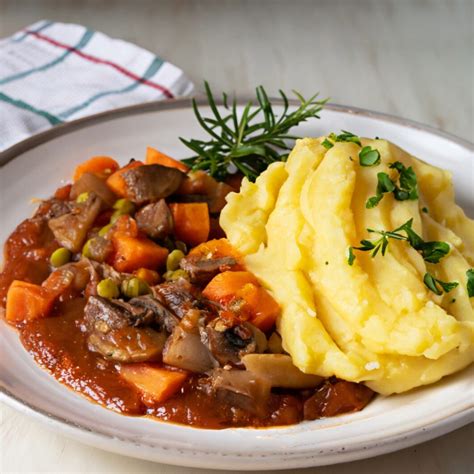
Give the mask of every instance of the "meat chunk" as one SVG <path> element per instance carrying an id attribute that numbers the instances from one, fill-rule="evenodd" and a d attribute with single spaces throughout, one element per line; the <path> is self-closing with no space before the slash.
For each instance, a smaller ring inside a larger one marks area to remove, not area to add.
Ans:
<path id="1" fill-rule="evenodd" d="M 107 207 L 111 207 L 114 203 L 116 199 L 115 195 L 106 184 L 105 181 L 94 174 L 85 172 L 73 185 L 70 194 L 71 199 L 76 199 L 81 194 L 87 192 L 91 193 L 92 192 L 96 194 L 103 202 Z"/>
<path id="2" fill-rule="evenodd" d="M 102 202 L 100 198 L 92 192 L 85 203 L 80 204 L 76 204 L 70 212 L 49 220 L 48 224 L 56 239 L 62 246 L 75 253 L 81 250 L 89 230 L 92 226 L 100 211 Z"/>
<path id="3" fill-rule="evenodd" d="M 227 402 L 232 406 L 241 408 L 260 417 L 263 417 L 268 414 L 268 404 L 270 396 L 271 387 L 270 383 L 267 379 L 243 370 L 233 370 L 215 369 L 211 376 L 212 389 L 214 390 L 218 398 Z"/>
<path id="4" fill-rule="evenodd" d="M 176 191 L 186 175 L 182 172 L 174 168 L 153 164 L 151 165 L 141 166 L 127 170 L 122 175 L 126 185 L 126 197 L 139 205 L 159 200 L 168 197 Z"/>
<path id="5" fill-rule="evenodd" d="M 212 369 L 216 364 L 211 356 L 207 347 L 202 342 L 199 335 L 185 330 L 179 326 L 177 326 L 167 341 L 163 353 L 163 362 L 172 366 L 197 373 L 203 373 Z"/>
<path id="6" fill-rule="evenodd" d="M 331 417 L 340 414 L 349 412 L 358 411 L 365 407 L 374 396 L 374 392 L 364 385 L 337 379 L 329 379 L 304 403 L 304 420 L 312 420 L 324 417 Z"/>
<path id="7" fill-rule="evenodd" d="M 73 209 L 74 203 L 73 203 L 55 198 L 52 198 L 42 202 L 36 211 L 34 217 L 43 217 L 49 219 L 56 218 L 68 213 Z"/>
<path id="8" fill-rule="evenodd" d="M 241 325 L 235 326 L 230 328 L 222 327 L 222 321 L 215 319 L 201 330 L 201 340 L 208 348 L 215 359 L 223 366 L 229 364 L 237 366 L 241 365 L 241 358 L 246 354 L 253 353 L 257 350 L 257 345 L 253 331 L 248 327 Z"/>
<path id="9" fill-rule="evenodd" d="M 162 284 L 153 287 L 153 294 L 158 299 L 176 315 L 180 318 L 183 318 L 190 309 L 198 308 L 200 307 L 199 294 L 198 290 L 190 284 L 187 280 L 180 279 L 178 280 Z"/>
<path id="10" fill-rule="evenodd" d="M 163 239 L 173 232 L 173 221 L 171 212 L 163 198 L 157 202 L 149 204 L 140 209 L 135 215 L 135 217 L 138 227 L 150 237 L 156 239 Z"/>
<path id="11" fill-rule="evenodd" d="M 88 340 L 88 349 L 99 353 L 105 357 L 122 362 L 139 362 L 149 360 L 155 360 L 160 357 L 167 337 L 165 331 L 157 331 L 149 327 L 142 327 L 154 324 L 157 316 L 149 309 L 123 302 L 119 300 L 111 300 L 97 296 L 91 296 L 84 309 L 86 326 L 89 333 Z"/>
<path id="12" fill-rule="evenodd" d="M 219 273 L 230 270 L 238 263 L 233 257 L 227 257 L 215 258 L 217 257 L 204 258 L 200 255 L 196 254 L 192 254 L 187 256 L 180 261 L 180 267 L 188 273 L 191 283 L 202 285 L 206 284 L 215 276 Z"/>
<path id="13" fill-rule="evenodd" d="M 179 322 L 179 319 L 158 300 L 149 295 L 144 295 L 130 299 L 129 304 L 136 308 L 140 308 L 153 314 L 154 320 L 156 322 L 168 332 L 171 333 Z"/>

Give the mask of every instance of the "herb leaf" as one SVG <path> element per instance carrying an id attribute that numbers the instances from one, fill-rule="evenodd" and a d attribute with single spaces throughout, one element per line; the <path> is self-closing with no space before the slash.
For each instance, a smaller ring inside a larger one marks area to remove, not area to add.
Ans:
<path id="1" fill-rule="evenodd" d="M 423 280 L 425 286 L 437 295 L 441 295 L 443 292 L 448 293 L 460 284 L 457 282 L 445 282 L 435 278 L 434 276 L 429 273 L 425 273 Z"/>
<path id="2" fill-rule="evenodd" d="M 352 266 L 355 259 L 355 256 L 353 252 L 353 248 L 351 245 L 348 249 L 347 254 L 347 261 L 350 266 Z"/>
<path id="3" fill-rule="evenodd" d="M 366 146 L 362 148 L 359 154 L 359 161 L 361 166 L 367 167 L 377 165 L 380 163 L 381 159 L 379 151 L 370 147 L 371 146 Z"/>
<path id="4" fill-rule="evenodd" d="M 380 250 L 384 256 L 389 244 L 389 239 L 407 241 L 414 249 L 418 251 L 426 262 L 433 263 L 437 263 L 450 252 L 451 247 L 447 242 L 437 241 L 424 241 L 422 237 L 417 234 L 412 228 L 413 217 L 399 227 L 391 231 L 367 229 L 369 233 L 377 234 L 382 237 L 374 241 L 368 240 L 360 240 L 361 247 L 354 247 L 354 249 L 364 251 L 372 251 L 372 257 L 375 257 Z M 474 292 L 474 271 L 473 269 L 472 283 Z M 405 232 L 404 236 L 401 232 Z"/>
<path id="5" fill-rule="evenodd" d="M 328 138 L 335 142 L 350 142 L 355 143 L 360 146 L 362 146 L 361 144 L 360 137 L 357 136 L 351 132 L 343 130 L 340 131 L 343 132 L 338 135 L 334 134 L 336 133 L 331 133 Z"/>
<path id="6" fill-rule="evenodd" d="M 397 187 L 394 193 L 395 199 L 400 201 L 407 200 L 414 200 L 418 199 L 417 180 L 416 174 L 411 166 L 407 168 L 400 162 L 396 161 L 388 166 L 392 169 L 396 169 L 399 173 L 399 179 L 400 187 Z"/>
<path id="7" fill-rule="evenodd" d="M 334 146 L 334 144 L 326 138 L 325 138 L 323 142 L 320 144 L 323 146 L 327 149 L 328 149 L 328 150 Z"/>
<path id="8" fill-rule="evenodd" d="M 467 291 L 469 298 L 474 297 L 474 269 L 469 269 L 466 271 L 467 283 Z"/>
<path id="9" fill-rule="evenodd" d="M 256 90 L 256 106 L 249 102 L 243 109 L 242 113 L 238 114 L 235 100 L 229 105 L 227 94 L 223 95 L 223 108 L 218 107 L 209 84 L 204 82 L 206 96 L 212 117 L 204 117 L 193 98 L 193 109 L 197 120 L 208 136 L 207 140 L 179 138 L 195 155 L 183 161 L 194 170 L 204 170 L 218 180 L 223 180 L 236 168 L 252 181 L 273 162 L 286 160 L 292 147 L 291 141 L 298 137 L 290 134 L 291 128 L 311 118 L 319 118 L 319 114 L 327 100 L 317 100 L 317 94 L 307 99 L 297 92 L 293 91 L 300 103 L 296 109 L 290 112 L 288 98 L 283 92 L 279 91 L 283 104 L 283 112 L 277 117 L 264 88 L 260 85 Z"/>
<path id="10" fill-rule="evenodd" d="M 378 183 L 377 184 L 376 195 L 370 198 L 366 202 L 366 208 L 370 209 L 377 206 L 383 197 L 383 194 L 395 191 L 395 185 L 386 172 L 380 172 L 376 174 Z"/>

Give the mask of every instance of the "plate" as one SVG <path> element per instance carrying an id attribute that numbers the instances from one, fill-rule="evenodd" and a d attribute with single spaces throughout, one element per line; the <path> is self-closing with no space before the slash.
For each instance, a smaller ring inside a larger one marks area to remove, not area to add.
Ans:
<path id="1" fill-rule="evenodd" d="M 358 413 L 303 423 L 296 426 L 267 429 L 230 429 L 215 431 L 169 424 L 150 419 L 119 415 L 90 402 L 60 384 L 46 372 L 40 369 L 19 342 L 16 330 L 0 322 L 0 360 L 1 400 L 16 409 L 46 423 L 54 430 L 88 444 L 121 454 L 177 465 L 206 468 L 239 469 L 275 469 L 305 467 L 351 461 L 397 450 L 425 441 L 460 427 L 474 420 L 473 393 L 474 367 L 469 368 L 436 384 L 403 394 L 385 398 L 380 396 L 364 410 Z M 50 196 L 59 184 L 69 179 L 75 166 L 91 155 L 110 155 L 124 163 L 130 158 L 144 158 L 146 145 L 152 145 L 175 157 L 185 157 L 188 153 L 177 137 L 198 137 L 203 135 L 196 122 L 188 99 L 140 105 L 105 113 L 60 126 L 22 142 L 0 155 L 0 213 L 2 220 L 0 239 L 2 244 L 18 223 L 34 211 L 30 199 Z M 321 120 L 308 121 L 295 130 L 299 135 L 316 136 L 343 129 L 365 136 L 377 136 L 389 139 L 408 151 L 430 163 L 450 170 L 453 174 L 458 201 L 470 215 L 474 214 L 473 178 L 474 174 L 474 146 L 463 140 L 413 122 L 386 115 L 338 105 L 328 105 L 321 114 Z"/>

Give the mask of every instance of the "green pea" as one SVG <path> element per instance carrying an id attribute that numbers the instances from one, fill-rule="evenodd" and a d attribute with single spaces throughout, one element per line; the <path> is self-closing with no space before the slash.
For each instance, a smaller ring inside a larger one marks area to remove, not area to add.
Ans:
<path id="1" fill-rule="evenodd" d="M 135 205 L 130 200 L 123 198 L 118 200 L 114 203 L 113 208 L 117 211 L 119 211 L 121 215 L 134 213 L 135 209 Z"/>
<path id="2" fill-rule="evenodd" d="M 91 250 L 91 245 L 94 239 L 92 238 L 91 237 L 84 245 L 82 251 L 82 255 L 87 258 L 93 258 L 93 254 Z"/>
<path id="3" fill-rule="evenodd" d="M 76 199 L 76 202 L 79 203 L 84 203 L 88 200 L 89 196 L 89 194 L 88 192 L 84 192 L 80 194 L 79 195 Z"/>
<path id="4" fill-rule="evenodd" d="M 107 278 L 100 281 L 97 286 L 97 292 L 99 296 L 106 298 L 117 298 L 120 294 L 118 286 L 111 278 Z"/>
<path id="5" fill-rule="evenodd" d="M 71 252 L 67 249 L 62 247 L 57 249 L 51 254 L 50 258 L 50 262 L 53 267 L 59 267 L 67 263 L 71 260 Z"/>
<path id="6" fill-rule="evenodd" d="M 147 283 L 143 280 L 135 277 L 128 280 L 123 280 L 121 287 L 122 292 L 126 297 L 131 298 L 139 296 L 145 294 L 149 293 L 149 287 Z"/>
<path id="7" fill-rule="evenodd" d="M 165 280 L 168 281 L 174 281 L 179 279 L 180 278 L 188 279 L 189 277 L 186 271 L 185 271 L 181 269 L 177 269 L 179 270 L 172 271 L 168 271 L 163 275 Z"/>
<path id="8" fill-rule="evenodd" d="M 184 253 L 181 250 L 175 249 L 168 255 L 166 265 L 167 271 L 173 271 L 178 270 L 180 261 L 185 257 Z"/>
<path id="9" fill-rule="evenodd" d="M 104 237 L 106 236 L 108 232 L 113 226 L 113 224 L 111 223 L 101 228 L 98 233 L 99 236 Z"/>

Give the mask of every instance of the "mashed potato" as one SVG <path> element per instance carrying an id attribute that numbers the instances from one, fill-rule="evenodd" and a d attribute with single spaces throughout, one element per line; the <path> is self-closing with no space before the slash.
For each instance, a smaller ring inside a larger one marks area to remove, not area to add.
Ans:
<path id="1" fill-rule="evenodd" d="M 465 271 L 474 266 L 474 224 L 454 202 L 454 194 L 449 173 L 421 162 L 387 141 L 362 139 L 362 145 L 379 150 L 382 163 L 365 168 L 359 164 L 360 147 L 354 143 L 337 142 L 329 151 L 322 144 L 324 138 L 299 140 L 286 163 L 273 163 L 253 184 L 244 179 L 240 193 L 232 193 L 221 215 L 221 224 L 231 243 L 245 255 L 246 265 L 274 295 L 283 310 L 278 325 L 285 349 L 301 371 L 326 377 L 335 376 L 352 381 L 365 381 L 369 387 L 382 394 L 405 391 L 417 386 L 431 383 L 466 366 L 474 360 L 474 300 L 467 295 Z M 412 218 L 414 230 L 427 241 L 444 241 L 450 243 L 451 251 L 436 264 L 426 262 L 408 242 L 391 239 L 386 254 L 372 257 L 369 252 L 356 251 L 353 265 L 348 265 L 348 248 L 359 244 L 362 239 L 375 239 L 366 229 L 393 230 Z M 386 193 L 378 206 L 368 210 L 364 204 L 377 188 L 377 173 L 384 172 L 395 178 L 397 172 L 388 167 L 395 160 L 412 167 L 417 175 L 419 200 L 396 201 L 392 193 Z M 457 288 L 439 296 L 428 289 L 422 281 L 426 271 L 443 281 L 459 281 Z"/>

